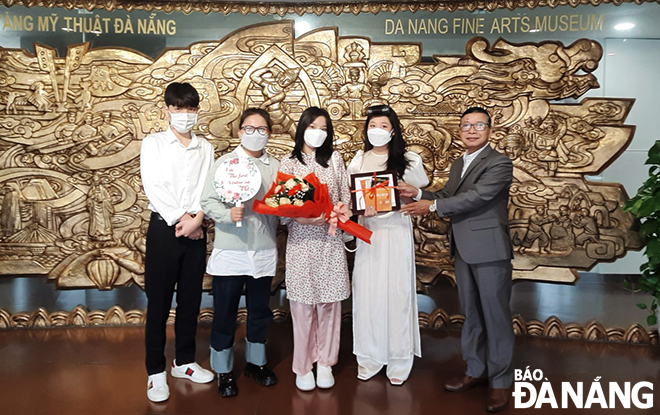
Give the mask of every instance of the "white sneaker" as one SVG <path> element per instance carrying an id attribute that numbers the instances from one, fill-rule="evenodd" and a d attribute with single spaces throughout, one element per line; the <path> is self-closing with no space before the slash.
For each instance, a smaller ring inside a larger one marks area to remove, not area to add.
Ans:
<path id="1" fill-rule="evenodd" d="M 304 375 L 296 375 L 296 384 L 297 388 L 303 391 L 309 391 L 314 390 L 316 386 L 313 372 L 311 371 Z"/>
<path id="2" fill-rule="evenodd" d="M 335 381 L 332 372 L 332 367 L 328 366 L 317 365 L 317 379 L 316 383 L 319 388 L 323 388 L 325 389 L 334 387 Z"/>
<path id="3" fill-rule="evenodd" d="M 167 384 L 166 373 L 164 370 L 163 372 L 156 374 L 148 376 L 148 386 L 147 395 L 149 400 L 153 402 L 161 402 L 167 400 L 169 397 L 169 389 Z"/>
<path id="4" fill-rule="evenodd" d="M 210 371 L 203 368 L 195 362 L 179 366 L 176 365 L 175 361 L 173 361 L 171 372 L 171 376 L 178 378 L 182 378 L 190 380 L 196 383 L 207 383 L 211 382 L 214 378 L 214 374 Z"/>

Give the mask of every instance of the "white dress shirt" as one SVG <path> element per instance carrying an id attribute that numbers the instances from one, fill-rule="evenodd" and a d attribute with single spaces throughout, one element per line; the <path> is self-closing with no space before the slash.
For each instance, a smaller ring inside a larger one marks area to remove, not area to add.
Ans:
<path id="1" fill-rule="evenodd" d="M 206 271 L 209 274 L 213 276 L 251 276 L 256 279 L 263 277 L 271 277 L 276 274 L 277 266 L 277 248 L 272 248 L 253 251 L 227 250 L 214 248 L 208 261 Z"/>
<path id="2" fill-rule="evenodd" d="M 461 174 L 461 178 L 463 178 L 466 172 L 470 165 L 483 150 L 488 146 L 490 145 L 487 144 L 483 146 L 483 147 L 476 151 L 471 154 L 470 154 L 466 151 L 463 156 L 464 162 L 463 168 Z"/>
<path id="3" fill-rule="evenodd" d="M 191 141 L 187 147 L 178 140 L 169 127 L 168 130 L 150 135 L 144 138 L 141 146 L 140 163 L 141 177 L 145 193 L 149 201 L 149 209 L 159 214 L 166 222 L 170 226 L 174 225 L 185 213 L 195 214 L 201 210 L 200 201 L 203 188 L 207 175 L 214 161 L 214 150 L 212 145 L 207 141 L 191 132 Z"/>
<path id="4" fill-rule="evenodd" d="M 253 156 L 248 155 L 245 150 L 241 145 L 238 145 L 234 150 L 239 157 L 249 158 Z M 268 165 L 270 164 L 270 160 L 266 151 L 262 151 L 262 155 L 256 159 L 265 164 Z"/>

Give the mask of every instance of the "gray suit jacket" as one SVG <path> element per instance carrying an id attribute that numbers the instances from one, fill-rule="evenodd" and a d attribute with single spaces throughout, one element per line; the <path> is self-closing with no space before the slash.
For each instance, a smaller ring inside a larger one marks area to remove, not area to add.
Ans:
<path id="1" fill-rule="evenodd" d="M 455 160 L 450 169 L 449 178 L 444 188 L 437 192 L 423 191 L 422 199 L 436 200 L 438 217 L 450 217 L 451 225 L 449 234 L 450 242 L 450 254 L 453 258 L 456 248 L 466 263 L 473 264 L 512 259 L 513 255 L 508 222 L 508 208 L 509 191 L 513 175 L 513 165 L 509 158 L 488 146 L 471 163 L 462 179 L 461 174 L 464 162 L 462 157 Z"/>

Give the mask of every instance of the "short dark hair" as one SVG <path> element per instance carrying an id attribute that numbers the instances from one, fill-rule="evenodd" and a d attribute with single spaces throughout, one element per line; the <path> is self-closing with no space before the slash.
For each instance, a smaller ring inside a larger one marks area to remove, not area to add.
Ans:
<path id="1" fill-rule="evenodd" d="M 478 107 L 471 107 L 466 110 L 461 116 L 461 121 L 464 116 L 465 116 L 472 113 L 478 113 L 486 115 L 487 119 L 487 123 L 490 128 L 492 124 L 492 123 L 490 115 L 484 108 Z"/>
<path id="2" fill-rule="evenodd" d="M 406 169 L 410 166 L 410 161 L 405 157 L 406 149 L 406 143 L 403 137 L 399 119 L 395 111 L 389 105 L 380 105 L 367 108 L 367 118 L 365 122 L 363 133 L 364 139 L 364 151 L 370 151 L 374 146 L 369 142 L 367 133 L 370 120 L 375 117 L 384 116 L 388 118 L 392 126 L 392 138 L 388 146 L 388 152 L 387 169 L 396 171 L 399 178 L 402 178 Z"/>
<path id="3" fill-rule="evenodd" d="M 164 98 L 167 106 L 173 106 L 181 108 L 195 108 L 199 107 L 200 98 L 196 89 L 190 83 L 176 83 L 176 82 L 168 85 L 165 92 Z"/>
<path id="4" fill-rule="evenodd" d="M 259 108 L 247 108 L 242 114 L 240 118 L 239 125 L 239 129 L 242 128 L 246 118 L 247 118 L 253 115 L 258 115 L 262 117 L 266 121 L 269 132 L 273 133 L 272 132 L 272 121 L 267 111 L 263 109 Z"/>
<path id="5" fill-rule="evenodd" d="M 302 153 L 305 142 L 304 139 L 305 130 L 319 117 L 325 117 L 327 128 L 327 135 L 326 139 L 322 145 L 316 149 L 315 157 L 318 164 L 325 168 L 328 167 L 328 161 L 332 155 L 333 149 L 334 133 L 331 118 L 326 110 L 318 107 L 308 107 L 301 115 L 297 127 L 294 139 L 295 145 L 290 158 L 296 158 L 303 164 L 305 164 Z"/>

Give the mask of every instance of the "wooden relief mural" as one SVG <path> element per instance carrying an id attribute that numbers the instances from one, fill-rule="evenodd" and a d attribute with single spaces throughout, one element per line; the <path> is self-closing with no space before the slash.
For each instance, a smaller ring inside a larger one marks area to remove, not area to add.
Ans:
<path id="1" fill-rule="evenodd" d="M 336 28 L 322 29 L 294 38 L 292 20 L 245 27 L 218 41 L 194 43 L 187 49 L 169 49 L 155 60 L 130 50 L 106 48 L 91 51 L 87 44 L 70 45 L 64 57 L 46 45 L 35 45 L 36 57 L 22 50 L 0 49 L 0 197 L 2 201 L 0 231 L 0 273 L 6 275 L 43 275 L 61 287 L 95 287 L 102 289 L 142 282 L 145 232 L 149 215 L 139 176 L 140 141 L 147 135 L 168 127 L 160 111 L 164 89 L 172 81 L 193 83 L 203 98 L 196 132 L 203 134 L 221 155 L 237 145 L 237 119 L 245 107 L 264 107 L 274 119 L 275 133 L 267 150 L 279 158 L 291 150 L 296 122 L 306 106 L 327 107 L 335 122 L 336 144 L 347 163 L 361 146 L 366 107 L 387 102 L 401 117 L 408 146 L 422 156 L 433 190 L 444 186 L 450 163 L 464 152 L 457 133 L 460 114 L 469 106 L 487 107 L 494 119 L 492 145 L 512 158 L 515 168 L 509 212 L 515 249 L 515 278 L 573 282 L 576 269 L 587 270 L 599 261 L 612 261 L 641 246 L 639 236 L 630 230 L 633 219 L 619 209 L 626 197 L 621 185 L 590 182 L 584 176 L 600 172 L 629 144 L 635 128 L 624 124 L 634 100 L 622 98 L 583 99 L 578 103 L 560 103 L 566 98 L 578 98 L 599 84 L 593 75 L 603 50 L 597 42 L 583 38 L 568 46 L 553 42 L 514 44 L 501 40 L 490 46 L 484 38 L 474 38 L 467 44 L 465 56 L 434 56 L 434 63 L 421 63 L 419 44 L 381 44 L 362 37 L 339 37 Z M 420 282 L 431 283 L 440 275 L 454 275 L 447 247 L 447 222 L 431 215 L 414 219 Z"/>

